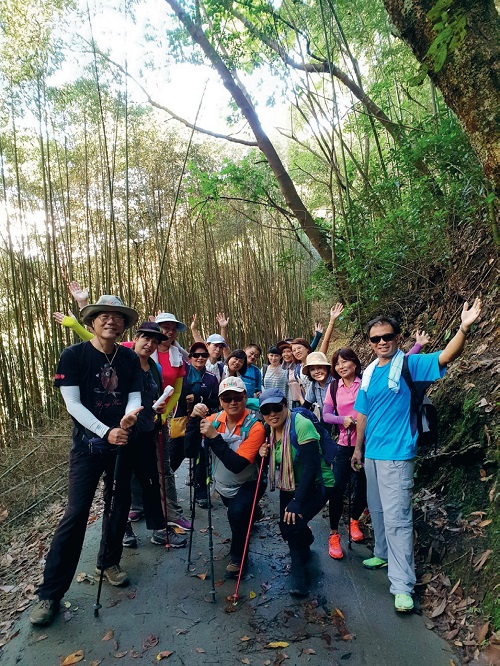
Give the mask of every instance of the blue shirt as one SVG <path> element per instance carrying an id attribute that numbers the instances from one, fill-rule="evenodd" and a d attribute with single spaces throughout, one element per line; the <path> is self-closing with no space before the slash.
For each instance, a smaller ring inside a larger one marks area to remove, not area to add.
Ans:
<path id="1" fill-rule="evenodd" d="M 410 423 L 410 409 L 411 393 L 404 379 L 400 378 L 400 391 L 396 393 L 388 388 L 389 362 L 385 365 L 375 367 L 367 392 L 359 390 L 354 406 L 355 411 L 367 416 L 365 436 L 366 440 L 365 457 L 378 460 L 410 460 L 416 456 L 418 431 L 412 431 Z M 414 382 L 432 382 L 444 376 L 446 369 L 439 367 L 438 359 L 441 351 L 434 353 L 408 356 L 408 366 Z"/>
<path id="2" fill-rule="evenodd" d="M 247 395 L 249 398 L 253 398 L 255 393 L 262 391 L 262 375 L 259 368 L 252 364 L 253 365 L 248 365 L 246 373 L 241 375 L 241 378 L 245 384 L 246 388 Z"/>

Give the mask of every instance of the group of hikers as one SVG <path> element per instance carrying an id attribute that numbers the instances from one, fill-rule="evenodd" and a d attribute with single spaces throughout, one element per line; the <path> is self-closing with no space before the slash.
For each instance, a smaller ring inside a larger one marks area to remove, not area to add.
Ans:
<path id="1" fill-rule="evenodd" d="M 352 347 L 337 349 L 329 361 L 327 354 L 335 322 L 344 309 L 339 303 L 332 307 L 326 334 L 318 323 L 311 344 L 304 338 L 283 339 L 270 346 L 262 370 L 257 364 L 263 352 L 256 342 L 232 351 L 228 345 L 228 320 L 222 312 L 216 315 L 220 330 L 204 339 L 198 332 L 196 314 L 190 326 L 194 342 L 186 351 L 175 338 L 188 327 L 171 313 L 162 312 L 137 326 L 139 314 L 115 296 L 104 295 L 94 304 L 88 304 L 88 293 L 72 282 L 69 289 L 80 307 L 81 325 L 75 317 L 54 313 L 55 320 L 73 329 L 85 341 L 64 348 L 54 377 L 73 422 L 67 506 L 47 554 L 43 579 L 29 620 L 38 626 L 51 623 L 74 577 L 82 549 L 90 509 L 101 476 L 104 483 L 104 514 L 96 574 L 113 586 L 125 585 L 129 578 L 120 565 L 123 548 L 138 545 L 131 523 L 144 517 L 154 545 L 184 548 L 192 525 L 176 499 L 175 473 L 186 458 L 190 461 L 186 483 L 193 486 L 192 503 L 210 509 L 214 490 L 227 510 L 232 542 L 225 577 L 240 579 L 247 566 L 251 523 L 263 517 L 258 503 L 268 488 L 279 490 L 279 529 L 290 550 L 291 595 L 302 597 L 309 595 L 308 563 L 314 536 L 308 522 L 328 503 L 330 530 L 328 551 L 331 558 L 339 560 L 344 556 L 339 529 L 346 489 L 349 494 L 348 533 L 353 542 L 365 539 L 358 520 L 364 512 L 370 514 L 374 535 L 374 553 L 362 563 L 368 569 L 386 568 L 397 612 L 412 611 L 415 574 L 413 547 L 412 486 L 418 429 L 411 381 L 422 390 L 444 375 L 447 365 L 461 354 L 472 325 L 481 315 L 481 299 L 463 305 L 460 327 L 443 350 L 427 354 L 418 353 L 429 340 L 424 332 L 418 334 L 415 346 L 405 355 L 399 348 L 401 329 L 396 319 L 380 315 L 368 323 L 366 333 L 374 359 L 362 373 L 361 362 Z M 134 329 L 133 341 L 118 343 L 126 330 Z"/>

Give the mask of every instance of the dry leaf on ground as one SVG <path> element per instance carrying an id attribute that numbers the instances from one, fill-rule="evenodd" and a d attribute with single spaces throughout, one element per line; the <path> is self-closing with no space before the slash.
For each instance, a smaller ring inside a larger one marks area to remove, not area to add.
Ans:
<path id="1" fill-rule="evenodd" d="M 114 631 L 112 628 L 108 630 L 101 640 L 104 641 L 108 641 L 114 638 Z"/>
<path id="2" fill-rule="evenodd" d="M 159 641 L 159 638 L 153 635 L 149 635 L 148 637 L 144 639 L 142 646 L 143 650 L 147 650 L 158 645 Z"/>
<path id="3" fill-rule="evenodd" d="M 71 666 L 74 664 L 78 663 L 84 659 L 84 651 L 82 650 L 78 650 L 66 656 L 62 662 L 61 666 Z"/>
<path id="4" fill-rule="evenodd" d="M 168 658 L 173 654 L 173 651 L 162 651 L 157 654 L 156 659 L 158 661 Z"/>

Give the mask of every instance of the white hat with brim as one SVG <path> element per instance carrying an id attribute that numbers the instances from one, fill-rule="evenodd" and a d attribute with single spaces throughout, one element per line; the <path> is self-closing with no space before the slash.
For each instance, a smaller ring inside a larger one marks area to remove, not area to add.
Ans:
<path id="1" fill-rule="evenodd" d="M 218 334 L 212 334 L 207 338 L 206 343 L 207 344 L 220 344 L 224 346 L 225 347 L 227 347 L 224 337 Z"/>
<path id="2" fill-rule="evenodd" d="M 246 392 L 246 387 L 242 379 L 237 377 L 230 376 L 221 381 L 218 394 L 219 396 L 224 393 L 229 391 L 240 392 Z"/>
<path id="3" fill-rule="evenodd" d="M 138 312 L 132 308 L 124 305 L 122 300 L 118 297 L 113 295 L 102 295 L 95 304 L 85 306 L 81 311 L 82 322 L 86 325 L 91 325 L 93 320 L 99 313 L 112 312 L 117 312 L 123 315 L 125 319 L 124 330 L 134 326 L 137 322 L 139 318 Z"/>
<path id="4" fill-rule="evenodd" d="M 312 366 L 325 366 L 330 368 L 330 363 L 327 358 L 325 354 L 321 352 L 311 352 L 306 359 L 306 363 L 303 365 L 302 370 L 304 374 L 309 375 L 310 369 L 308 369 Z"/>
<path id="5" fill-rule="evenodd" d="M 178 331 L 181 332 L 186 331 L 187 325 L 177 320 L 173 314 L 164 312 L 158 315 L 155 319 L 155 322 L 159 324 L 166 323 L 175 323 Z"/>

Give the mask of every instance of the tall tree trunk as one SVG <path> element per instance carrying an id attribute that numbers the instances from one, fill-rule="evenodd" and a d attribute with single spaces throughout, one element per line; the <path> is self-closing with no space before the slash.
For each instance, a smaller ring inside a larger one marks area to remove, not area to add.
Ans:
<path id="1" fill-rule="evenodd" d="M 256 111 L 247 92 L 242 85 L 229 70 L 222 59 L 211 44 L 200 26 L 194 23 L 190 16 L 184 10 L 176 0 L 166 0 L 191 37 L 201 48 L 221 78 L 224 85 L 247 120 L 255 136 L 259 148 L 265 156 L 271 168 L 277 179 L 279 186 L 288 206 L 322 259 L 328 267 L 332 269 L 332 254 L 328 241 L 301 199 L 292 180 L 272 143 L 262 127 Z"/>
<path id="2" fill-rule="evenodd" d="M 409 45 L 418 61 L 427 67 L 430 78 L 442 93 L 446 103 L 458 117 L 482 166 L 486 176 L 500 193 L 500 18 L 493 0 L 454 0 L 451 4 L 438 0 L 443 9 L 439 12 L 434 9 L 430 19 L 428 13 L 439 3 L 434 0 L 384 0 L 385 6 L 402 39 Z M 444 64 L 429 55 L 429 49 L 438 36 L 440 40 L 441 57 L 447 51 Z M 462 16 L 466 19 L 464 32 L 458 28 Z M 443 30 L 447 28 L 449 38 L 443 39 Z M 435 20 L 433 14 L 440 14 Z M 454 35 L 459 41 L 452 41 Z"/>

